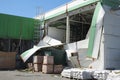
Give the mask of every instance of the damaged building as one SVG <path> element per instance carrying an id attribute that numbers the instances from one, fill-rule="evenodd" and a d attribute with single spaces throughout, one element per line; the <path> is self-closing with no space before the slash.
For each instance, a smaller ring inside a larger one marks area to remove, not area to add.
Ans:
<path id="1" fill-rule="evenodd" d="M 95 69 L 120 69 L 120 58 L 119 60 L 120 52 L 120 45 L 119 47 L 120 41 L 119 35 L 120 35 L 119 31 L 120 27 L 119 21 L 120 19 L 120 10 L 119 5 L 120 7 L 120 1 L 118 0 L 101 0 L 76 0 L 56 8 L 50 11 L 40 15 L 35 18 L 42 20 L 43 20 L 43 25 L 41 25 L 41 28 L 45 27 L 44 28 L 44 32 L 42 29 L 41 31 L 41 35 L 42 33 L 44 34 L 54 38 L 63 42 L 64 43 L 66 43 L 65 48 L 65 50 L 74 51 L 78 51 L 80 64 L 83 67 L 87 67 Z"/>
<path id="2" fill-rule="evenodd" d="M 119 59 L 120 53 L 120 35 L 119 31 L 120 27 L 119 20 L 120 22 L 120 1 L 118 0 L 75 0 L 68 3 L 54 9 L 50 11 L 39 15 L 35 17 L 35 19 L 21 17 L 3 14 L 0 14 L 1 19 L 0 20 L 0 51 L 9 52 L 15 52 L 17 53 L 16 60 L 18 65 L 23 64 L 22 60 L 25 62 L 38 51 L 45 48 L 49 48 L 59 46 L 63 48 L 66 53 L 68 60 L 72 57 L 71 53 L 78 53 L 78 57 L 79 63 L 73 64 L 71 65 L 73 65 L 80 64 L 76 67 L 86 68 L 99 69 L 105 70 L 103 69 L 120 69 L 120 57 Z M 61 59 L 60 60 L 65 60 L 65 58 L 63 59 L 63 55 L 61 55 Z M 74 63 L 75 58 L 72 62 Z M 63 61 L 60 63 L 65 62 Z"/>
<path id="3" fill-rule="evenodd" d="M 120 0 L 74 0 L 70 2 L 60 6 L 52 10 L 45 13 L 41 12 L 33 18 L 35 19 L 23 17 L 10 15 L 6 14 L 1 14 L 0 12 L 0 69 L 26 69 L 26 71 L 39 72 L 45 73 L 48 74 L 60 74 L 61 72 L 61 76 L 70 78 L 79 79 L 88 79 L 94 80 L 92 79 L 104 80 L 108 79 L 117 80 L 117 79 L 113 77 L 118 77 L 120 80 L 120 57 L 119 59 L 120 53 Z"/>

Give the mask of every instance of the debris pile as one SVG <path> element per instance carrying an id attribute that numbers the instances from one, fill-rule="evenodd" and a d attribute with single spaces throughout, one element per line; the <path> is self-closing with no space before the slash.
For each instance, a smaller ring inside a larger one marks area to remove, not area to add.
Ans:
<path id="1" fill-rule="evenodd" d="M 75 68 L 67 68 L 63 69 L 63 70 L 61 74 L 62 77 L 72 78 L 75 79 L 90 79 L 105 80 L 120 80 L 120 70 L 111 70 L 113 71 L 107 70 L 99 70 L 89 69 L 85 68 L 87 69 Z"/>
<path id="2" fill-rule="evenodd" d="M 106 80 L 120 80 L 120 70 L 115 70 L 110 73 L 109 74 Z"/>
<path id="3" fill-rule="evenodd" d="M 76 79 L 93 79 L 92 75 L 94 72 L 94 70 L 90 69 L 84 69 L 76 68 L 72 68 L 70 69 L 64 69 L 61 74 L 62 77 L 64 77 Z"/>
<path id="4" fill-rule="evenodd" d="M 89 69 L 85 68 L 87 69 L 75 68 L 66 68 L 62 71 L 61 76 L 64 77 L 76 79 L 91 79 L 104 80 L 119 80 L 120 78 L 120 72 L 119 74 L 115 74 L 115 73 L 113 70 L 112 72 L 109 70 L 99 70 Z"/>

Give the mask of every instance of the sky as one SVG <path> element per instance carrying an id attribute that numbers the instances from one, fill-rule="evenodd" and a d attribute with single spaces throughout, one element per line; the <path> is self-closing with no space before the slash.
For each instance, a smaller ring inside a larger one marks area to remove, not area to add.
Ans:
<path id="1" fill-rule="evenodd" d="M 57 7 L 67 3 L 71 1 L 72 0 L 0 0 L 0 13 L 8 14 L 13 15 L 19 16 L 32 18 L 38 14 L 38 6 L 39 8 L 39 14 L 40 12 L 40 11 L 45 12 L 49 11 Z"/>

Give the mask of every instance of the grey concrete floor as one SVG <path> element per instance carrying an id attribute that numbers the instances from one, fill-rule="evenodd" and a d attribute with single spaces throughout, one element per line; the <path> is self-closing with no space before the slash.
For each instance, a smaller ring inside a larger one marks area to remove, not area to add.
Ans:
<path id="1" fill-rule="evenodd" d="M 67 78 L 63 78 L 58 74 L 44 74 L 40 72 L 26 72 L 15 70 L 11 71 L 0 71 L 0 80 L 71 80 Z"/>

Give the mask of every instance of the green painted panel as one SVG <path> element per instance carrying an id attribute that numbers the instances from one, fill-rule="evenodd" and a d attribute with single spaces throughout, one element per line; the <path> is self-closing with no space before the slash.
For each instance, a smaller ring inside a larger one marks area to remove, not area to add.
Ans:
<path id="1" fill-rule="evenodd" d="M 44 55 L 43 56 L 47 53 L 45 53 L 46 51 L 49 52 L 51 56 L 54 56 L 54 64 L 57 65 L 61 65 L 61 64 L 65 66 L 66 66 L 66 52 L 63 50 L 52 48 L 48 48 L 50 49 L 44 49 L 42 50 Z"/>
<path id="2" fill-rule="evenodd" d="M 54 56 L 54 62 L 56 65 L 60 65 L 61 64 L 65 66 L 66 66 L 66 54 L 64 50 L 55 49 L 51 49 L 52 52 L 51 55 Z"/>
<path id="3" fill-rule="evenodd" d="M 120 0 L 101 0 L 103 4 L 110 6 L 114 8 L 118 8 L 120 5 Z"/>
<path id="4" fill-rule="evenodd" d="M 34 31 L 34 26 L 35 20 L 31 18 L 28 18 L 16 16 L 4 14 L 0 14 L 0 38 L 7 38 L 16 39 L 20 39 L 20 38 L 25 40 L 29 40 L 33 39 Z"/>
<path id="5" fill-rule="evenodd" d="M 89 40 L 88 51 L 87 55 L 88 57 L 92 57 L 92 55 L 94 44 L 95 35 L 96 29 L 96 23 L 98 16 L 99 11 L 101 7 L 101 3 L 99 2 L 98 2 L 96 7 L 94 13 L 91 26 L 90 29 L 90 35 Z"/>

